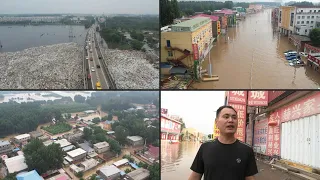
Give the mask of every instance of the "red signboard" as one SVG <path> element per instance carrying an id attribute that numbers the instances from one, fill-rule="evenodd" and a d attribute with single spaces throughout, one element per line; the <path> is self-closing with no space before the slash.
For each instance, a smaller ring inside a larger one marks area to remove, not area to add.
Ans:
<path id="1" fill-rule="evenodd" d="M 179 134 L 180 132 L 181 127 L 180 123 L 174 121 L 168 118 L 162 117 L 161 118 L 161 131 L 165 131 L 171 133 L 169 132 L 174 133 L 175 133 Z"/>
<path id="2" fill-rule="evenodd" d="M 309 60 L 318 64 L 319 66 L 319 63 L 320 59 L 317 58 L 309 54 L 308 56 L 308 60 Z"/>
<path id="3" fill-rule="evenodd" d="M 284 93 L 286 92 L 284 91 L 268 91 L 268 102 L 271 102 L 272 101 Z"/>
<path id="4" fill-rule="evenodd" d="M 268 125 L 268 119 L 262 119 L 264 120 L 256 121 L 255 120 L 254 131 L 254 146 L 257 147 L 257 152 L 264 154 L 266 154 L 267 137 Z"/>
<path id="5" fill-rule="evenodd" d="M 166 115 L 168 114 L 168 109 L 161 108 L 161 114 Z"/>
<path id="6" fill-rule="evenodd" d="M 246 104 L 247 94 L 247 92 L 245 91 L 229 91 L 228 94 L 228 102 L 230 103 L 245 104 Z"/>
<path id="7" fill-rule="evenodd" d="M 192 44 L 193 52 L 193 54 L 194 60 L 198 60 L 199 58 L 199 54 L 198 45 L 196 44 Z"/>
<path id="8" fill-rule="evenodd" d="M 280 156 L 280 124 L 281 116 L 280 118 L 281 113 L 279 112 L 282 110 L 278 110 L 270 115 L 269 120 L 268 118 L 269 124 L 272 120 L 274 122 L 278 122 L 278 124 L 275 126 L 268 126 L 267 147 L 267 155 L 271 156 L 276 155 Z"/>
<path id="9" fill-rule="evenodd" d="M 246 105 L 238 104 L 229 103 L 228 105 L 232 106 L 237 112 L 238 120 L 238 127 L 237 131 L 235 135 L 235 137 L 241 141 L 245 142 L 245 138 L 246 122 Z"/>
<path id="10" fill-rule="evenodd" d="M 248 96 L 248 105 L 251 106 L 267 106 L 268 104 L 268 91 L 249 91 Z"/>
<path id="11" fill-rule="evenodd" d="M 282 122 L 284 122 L 309 116 L 320 113 L 320 93 L 317 93 L 313 95 L 306 98 L 304 98 L 298 101 L 293 103 L 286 107 L 282 108 L 281 112 Z"/>

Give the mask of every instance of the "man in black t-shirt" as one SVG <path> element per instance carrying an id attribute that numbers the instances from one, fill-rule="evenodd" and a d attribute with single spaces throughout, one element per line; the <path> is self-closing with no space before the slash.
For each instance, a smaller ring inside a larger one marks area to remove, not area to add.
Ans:
<path id="1" fill-rule="evenodd" d="M 188 180 L 201 180 L 203 174 L 205 180 L 254 180 L 254 175 L 258 173 L 257 167 L 252 147 L 236 139 L 234 135 L 235 135 L 238 125 L 237 113 L 233 107 L 229 106 L 222 106 L 217 110 L 215 123 L 220 131 L 220 136 L 214 140 L 209 142 L 203 143 L 200 148 L 197 154 L 191 167 L 192 172 Z"/>

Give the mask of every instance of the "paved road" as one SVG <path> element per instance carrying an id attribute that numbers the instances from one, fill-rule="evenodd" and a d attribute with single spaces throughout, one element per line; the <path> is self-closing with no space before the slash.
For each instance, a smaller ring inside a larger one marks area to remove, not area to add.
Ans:
<path id="1" fill-rule="evenodd" d="M 278 169 L 272 169 L 271 166 L 260 161 L 257 161 L 258 170 L 259 172 L 255 177 L 256 180 L 302 180 L 302 179 L 290 174 L 285 172 Z"/>
<path id="2" fill-rule="evenodd" d="M 94 38 L 95 27 L 93 26 L 94 27 L 90 29 L 89 35 L 91 43 L 90 47 L 88 49 L 89 58 L 92 57 L 93 59 L 93 61 L 89 61 L 89 70 L 90 68 L 92 86 L 95 90 L 96 88 L 96 83 L 99 82 L 100 82 L 102 90 L 103 89 L 109 89 L 108 82 L 103 71 L 103 66 L 101 66 L 98 57 L 97 50 L 95 45 Z M 101 68 L 97 68 L 97 65 L 100 65 L 100 67 Z M 92 69 L 96 70 L 93 73 Z M 92 49 L 92 53 L 91 54 L 90 49 Z"/>

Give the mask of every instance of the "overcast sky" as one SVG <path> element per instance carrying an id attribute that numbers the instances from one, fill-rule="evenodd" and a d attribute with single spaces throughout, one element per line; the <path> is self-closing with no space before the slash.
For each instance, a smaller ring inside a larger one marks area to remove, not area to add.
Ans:
<path id="1" fill-rule="evenodd" d="M 201 132 L 207 134 L 213 134 L 213 126 L 215 117 L 216 117 L 215 112 L 220 106 L 224 105 L 225 91 L 161 91 L 161 108 L 167 108 L 170 115 L 178 115 L 183 118 L 187 128 L 191 127 L 196 129 Z"/>
<path id="2" fill-rule="evenodd" d="M 0 14 L 26 14 L 24 13 L 32 14 L 55 13 L 69 13 L 92 14 L 103 14 L 101 13 L 110 14 L 159 14 L 159 0 L 0 0 Z"/>

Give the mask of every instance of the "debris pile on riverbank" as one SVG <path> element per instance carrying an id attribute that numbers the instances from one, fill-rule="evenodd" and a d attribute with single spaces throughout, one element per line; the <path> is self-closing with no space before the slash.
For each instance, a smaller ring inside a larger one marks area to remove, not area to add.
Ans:
<path id="1" fill-rule="evenodd" d="M 75 43 L 63 43 L 47 46 L 35 47 L 16 52 L 10 52 L 0 53 L 0 88 L 19 89 L 83 89 L 83 51 L 81 46 Z"/>
<path id="2" fill-rule="evenodd" d="M 116 84 L 118 89 L 159 89 L 159 71 L 153 67 L 153 65 L 149 63 L 146 59 L 146 54 L 140 51 L 118 50 L 109 49 L 104 51 L 104 56 L 110 72 L 111 73 Z"/>

